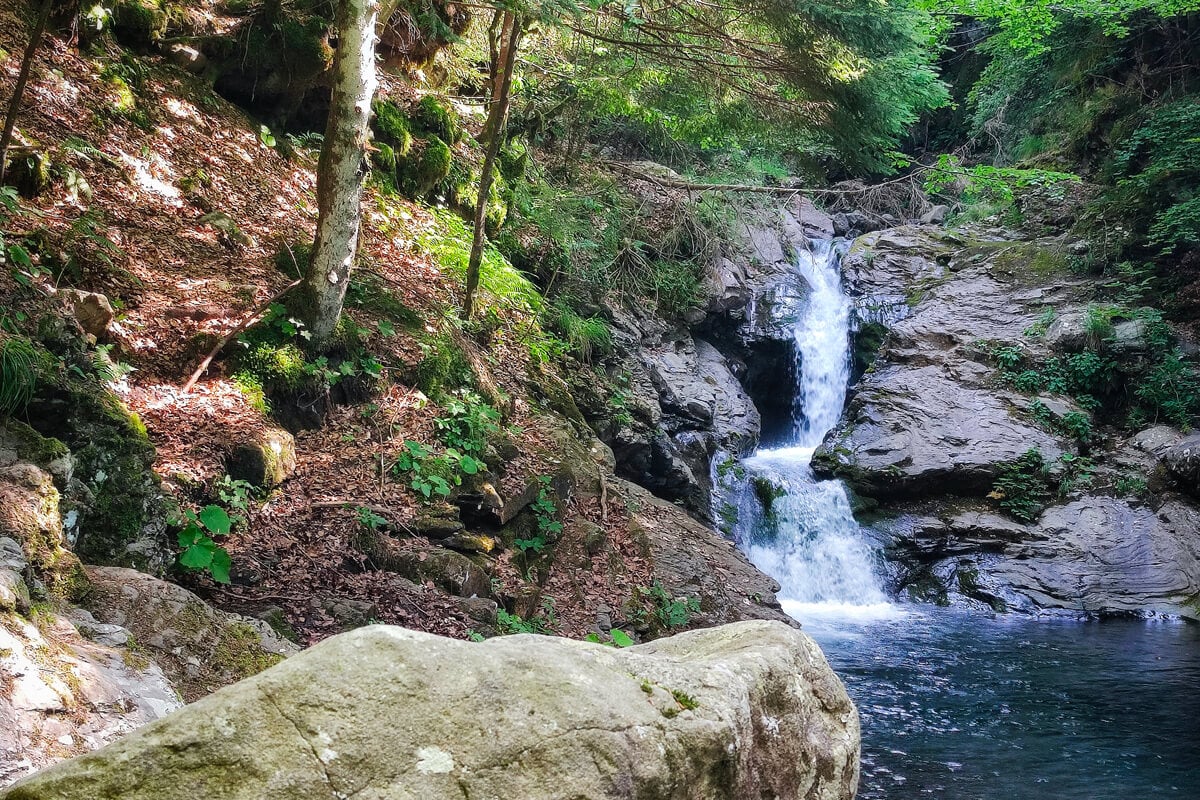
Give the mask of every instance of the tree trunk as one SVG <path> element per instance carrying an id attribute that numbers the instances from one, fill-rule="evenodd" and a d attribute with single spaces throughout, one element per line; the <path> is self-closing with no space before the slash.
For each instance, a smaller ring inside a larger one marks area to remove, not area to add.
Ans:
<path id="1" fill-rule="evenodd" d="M 7 157 L 23 95 L 31 70 L 34 57 L 44 34 L 52 7 L 52 0 L 43 0 L 30 40 L 25 50 L 18 76 L 5 120 L 3 131 L 0 135 L 0 185 L 3 185 L 6 172 Z"/>
<path id="2" fill-rule="evenodd" d="M 509 108 L 511 84 L 519 43 L 524 27 L 524 19 L 512 12 L 506 12 L 503 28 L 506 34 L 500 52 L 503 59 L 493 84 L 490 109 L 484 129 L 487 135 L 485 157 L 480 179 L 479 192 L 475 210 L 473 239 L 466 279 L 466 289 L 463 308 L 463 318 L 469 320 L 473 314 L 474 296 L 478 287 L 484 245 L 486 212 L 496 159 L 502 142 Z"/>
<path id="3" fill-rule="evenodd" d="M 299 297 L 299 311 L 306 319 L 311 334 L 310 345 L 318 347 L 326 343 L 337 327 L 357 247 L 361 217 L 360 207 L 371 104 L 377 84 L 375 61 L 376 20 L 378 9 L 377 0 L 340 0 L 337 24 L 339 36 L 334 65 L 334 83 L 324 141 L 317 172 L 318 219 L 316 236 Z"/>

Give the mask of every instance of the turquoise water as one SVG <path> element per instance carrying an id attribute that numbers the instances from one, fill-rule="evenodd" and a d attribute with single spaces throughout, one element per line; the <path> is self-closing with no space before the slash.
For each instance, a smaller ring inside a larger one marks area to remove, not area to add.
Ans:
<path id="1" fill-rule="evenodd" d="M 835 616 L 805 619 L 804 609 L 792 611 L 820 644 L 859 707 L 863 730 L 862 775 L 859 798 L 969 800 L 1138 800 L 1142 798 L 1200 799 L 1200 626 L 1179 622 L 1110 621 L 1098 622 L 1052 622 L 923 608 L 904 615 L 872 620 Z"/>

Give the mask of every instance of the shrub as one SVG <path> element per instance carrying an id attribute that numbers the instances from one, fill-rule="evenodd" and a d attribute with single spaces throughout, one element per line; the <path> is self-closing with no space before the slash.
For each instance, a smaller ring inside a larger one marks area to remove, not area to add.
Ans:
<path id="1" fill-rule="evenodd" d="M 613 337 L 607 321 L 597 316 L 582 317 L 564 301 L 558 300 L 544 311 L 543 320 L 547 327 L 561 337 L 571 351 L 583 362 L 590 363 L 594 353 L 604 354 L 611 351 L 613 344 Z"/>
<path id="2" fill-rule="evenodd" d="M 39 374 L 37 363 L 37 353 L 32 343 L 25 338 L 0 334 L 0 415 L 14 414 L 24 409 L 32 398 Z"/>
<path id="3" fill-rule="evenodd" d="M 1015 519 L 1024 522 L 1031 522 L 1039 516 L 1050 494 L 1047 476 L 1047 468 L 1040 450 L 1031 448 L 1018 458 L 999 465 L 999 474 L 988 497 L 996 501 L 1000 509 Z"/>

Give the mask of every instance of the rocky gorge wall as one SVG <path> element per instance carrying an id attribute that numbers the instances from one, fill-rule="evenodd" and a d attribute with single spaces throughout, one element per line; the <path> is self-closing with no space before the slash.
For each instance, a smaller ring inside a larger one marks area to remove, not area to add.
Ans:
<path id="1" fill-rule="evenodd" d="M 1137 315 L 1154 320 L 1153 313 L 1131 310 L 1100 336 L 1088 328 L 1104 301 L 1094 279 L 1068 269 L 1070 252 L 1087 246 L 1058 231 L 1039 236 L 981 225 L 954 232 L 933 226 L 905 226 L 869 234 L 856 240 L 844 262 L 845 279 L 861 318 L 876 321 L 879 352 L 854 390 L 841 423 L 827 438 L 813 465 L 824 474 L 843 478 L 858 495 L 859 508 L 888 558 L 891 588 L 916 599 L 940 603 L 961 602 L 1000 610 L 1081 615 L 1124 613 L 1200 616 L 1200 512 L 1196 505 L 1196 437 L 1162 424 L 1135 427 L 1073 397 L 1069 385 L 1052 392 L 1038 388 L 1039 374 L 1062 365 L 1111 364 L 1113 382 L 1132 395 L 1154 347 Z M 1195 347 L 1175 332 L 1172 340 L 1184 350 Z M 1004 358 L 1021 365 L 1006 370 Z"/>

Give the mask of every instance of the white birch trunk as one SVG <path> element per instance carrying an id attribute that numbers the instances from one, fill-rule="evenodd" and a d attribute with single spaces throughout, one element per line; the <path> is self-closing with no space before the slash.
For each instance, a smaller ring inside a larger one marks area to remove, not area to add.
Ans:
<path id="1" fill-rule="evenodd" d="M 378 4 L 376 0 L 339 0 L 337 22 L 339 37 L 334 64 L 334 83 L 324 143 L 318 165 L 317 188 L 319 215 L 314 245 L 302 288 L 301 312 L 307 319 L 312 338 L 310 344 L 318 346 L 328 341 L 338 323 L 357 247 L 361 216 L 360 204 L 365 168 L 364 164 L 372 100 L 376 89 L 375 45 Z"/>

